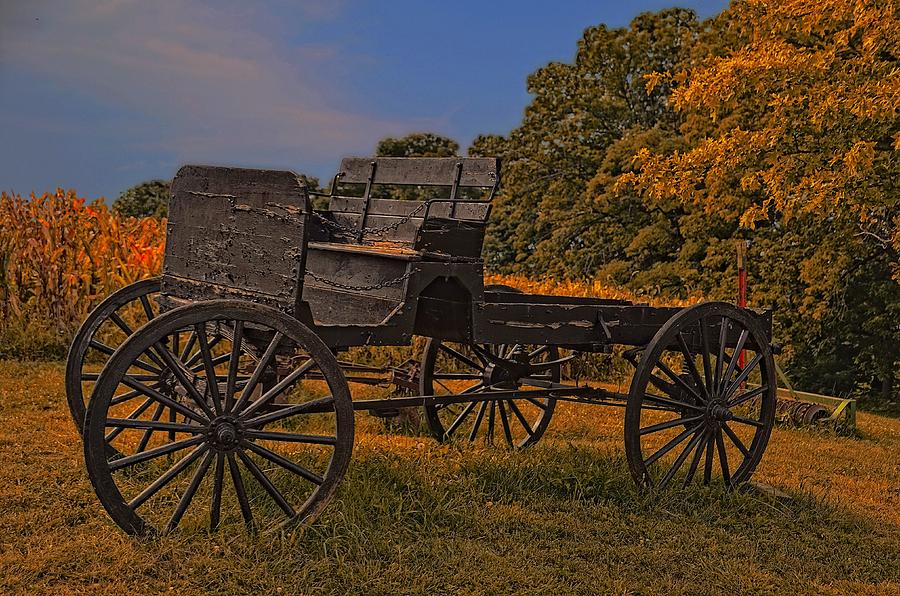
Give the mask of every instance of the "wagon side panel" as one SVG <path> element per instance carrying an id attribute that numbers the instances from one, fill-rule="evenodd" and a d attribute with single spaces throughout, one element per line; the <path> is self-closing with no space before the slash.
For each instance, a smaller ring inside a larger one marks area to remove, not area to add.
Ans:
<path id="1" fill-rule="evenodd" d="M 227 297 L 253 300 L 274 306 L 295 315 L 300 312 L 308 229 L 309 204 L 306 187 L 296 175 L 290 172 L 199 166 L 184 166 L 173 181 L 162 284 L 163 300 L 172 303 Z"/>

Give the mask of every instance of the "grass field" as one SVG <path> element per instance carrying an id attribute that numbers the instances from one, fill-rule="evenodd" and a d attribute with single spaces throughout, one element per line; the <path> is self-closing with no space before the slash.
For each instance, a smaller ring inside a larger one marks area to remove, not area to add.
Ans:
<path id="1" fill-rule="evenodd" d="M 5 593 L 174 594 L 213 593 L 303 594 L 308 593 L 616 593 L 765 594 L 769 593 L 900 594 L 900 419 L 859 414 L 860 438 L 841 437 L 822 431 L 777 429 L 755 478 L 788 493 L 785 499 L 758 493 L 727 494 L 715 489 L 678 490 L 651 501 L 633 489 L 621 448 L 621 412 L 560 405 L 544 441 L 523 453 L 440 445 L 427 438 L 379 434 L 379 422 L 361 415 L 353 461 L 338 497 L 308 531 L 274 538 L 248 537 L 239 532 L 180 534 L 148 542 L 127 538 L 109 520 L 96 499 L 83 467 L 81 446 L 64 407 L 63 366 L 59 363 L 0 362 L 0 589 Z"/>

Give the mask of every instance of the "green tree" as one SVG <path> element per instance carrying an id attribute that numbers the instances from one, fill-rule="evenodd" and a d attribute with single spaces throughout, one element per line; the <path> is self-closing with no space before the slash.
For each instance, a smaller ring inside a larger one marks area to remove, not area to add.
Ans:
<path id="1" fill-rule="evenodd" d="M 386 157 L 449 157 L 457 155 L 459 150 L 459 144 L 453 139 L 432 133 L 426 132 L 422 133 L 413 133 L 400 138 L 388 137 L 381 140 L 376 147 L 376 155 Z"/>
<path id="2" fill-rule="evenodd" d="M 594 275 L 586 267 L 598 262 L 595 252 L 606 250 L 596 244 L 592 198 L 585 195 L 588 184 L 604 163 L 608 148 L 625 137 L 653 127 L 674 132 L 680 119 L 667 104 L 667 88 L 663 85 L 647 94 L 643 75 L 672 68 L 685 58 L 701 26 L 691 10 L 673 9 L 637 16 L 628 28 L 610 29 L 603 24 L 586 29 L 579 43 L 573 63 L 551 63 L 528 77 L 528 91 L 534 97 L 526 109 L 523 123 L 502 140 L 495 137 L 476 139 L 470 152 L 484 153 L 488 147 L 504 157 L 502 190 L 496 202 L 486 244 L 488 265 L 497 270 L 537 274 L 549 270 L 559 274 Z M 578 267 L 570 267 L 569 258 L 575 253 Z"/>
<path id="3" fill-rule="evenodd" d="M 151 217 L 161 218 L 167 215 L 170 192 L 170 182 L 163 180 L 151 180 L 132 187 L 123 192 L 113 203 L 113 210 L 119 215 L 138 218 Z"/>

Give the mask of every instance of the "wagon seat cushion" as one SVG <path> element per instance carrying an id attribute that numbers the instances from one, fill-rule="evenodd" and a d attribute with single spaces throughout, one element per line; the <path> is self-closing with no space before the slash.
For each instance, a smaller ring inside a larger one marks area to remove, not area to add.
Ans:
<path id="1" fill-rule="evenodd" d="M 343 160 L 334 182 L 327 210 L 314 219 L 311 240 L 316 248 L 339 251 L 362 251 L 381 254 L 389 258 L 433 260 L 480 260 L 486 224 L 490 211 L 490 201 L 483 198 L 489 191 L 491 196 L 499 183 L 500 165 L 497 158 L 433 158 L 351 157 Z"/>

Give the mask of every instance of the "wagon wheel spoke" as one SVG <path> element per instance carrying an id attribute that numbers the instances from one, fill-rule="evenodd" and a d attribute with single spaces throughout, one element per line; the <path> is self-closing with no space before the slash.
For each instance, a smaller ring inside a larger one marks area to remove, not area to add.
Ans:
<path id="1" fill-rule="evenodd" d="M 242 450 L 238 450 L 237 454 L 251 474 L 289 518 L 293 518 L 296 514 L 294 510 L 283 495 L 261 469 Z"/>
<path id="2" fill-rule="evenodd" d="M 723 316 L 721 322 L 719 329 L 719 336 L 718 353 L 715 365 L 715 374 L 714 378 L 715 382 L 715 391 L 718 393 L 722 388 L 722 384 L 724 380 L 722 376 L 722 365 L 725 359 L 726 355 L 725 351 L 726 347 L 728 327 L 728 317 Z"/>
<path id="3" fill-rule="evenodd" d="M 264 393 L 241 411 L 236 406 L 235 411 L 239 411 L 242 417 L 246 417 L 255 412 L 265 405 L 271 402 L 277 397 L 281 395 L 307 372 L 315 366 L 316 362 L 311 359 L 305 362 L 286 376 L 273 387 Z M 248 384 L 252 381 L 252 376 Z M 245 385 L 244 391 L 247 391 Z"/>
<path id="4" fill-rule="evenodd" d="M 196 340 L 199 344 L 205 371 L 206 379 L 206 388 L 210 395 L 215 415 L 220 415 L 223 411 L 223 406 L 218 384 L 218 378 L 215 371 L 215 364 L 213 363 L 207 339 L 205 326 L 197 324 L 189 342 L 190 343 Z M 184 351 L 188 351 L 188 346 L 186 346 Z"/>
<path id="5" fill-rule="evenodd" d="M 528 397 L 526 397 L 525 400 L 542 410 L 546 410 L 547 406 L 545 404 L 534 398 Z"/>
<path id="6" fill-rule="evenodd" d="M 200 334 L 201 335 L 206 336 L 205 328 L 200 330 L 199 325 L 195 325 L 194 329 L 190 334 L 188 338 L 180 352 L 176 352 L 180 361 L 184 362 L 191 356 L 193 349 L 197 343 Z"/>
<path id="7" fill-rule="evenodd" d="M 705 407 L 700 406 L 681 401 L 652 394 L 645 394 L 644 398 L 661 406 L 666 406 L 670 411 L 679 412 L 684 408 L 697 411 L 705 411 Z"/>
<path id="8" fill-rule="evenodd" d="M 192 477 L 189 485 L 179 502 L 166 527 L 167 532 L 173 531 L 178 525 L 191 502 L 210 466 L 213 456 L 213 452 L 207 452 L 203 460 Z"/>
<path id="9" fill-rule="evenodd" d="M 307 444 L 330 445 L 335 445 L 338 439 L 334 436 L 295 433 L 248 430 L 244 433 L 248 438 L 258 440 L 266 440 L 303 443 Z"/>
<path id="10" fill-rule="evenodd" d="M 732 408 L 736 407 L 763 394 L 768 391 L 769 388 L 766 384 L 733 398 L 728 402 L 728 406 Z"/>
<path id="11" fill-rule="evenodd" d="M 208 450 L 207 445 L 201 445 L 184 457 L 129 502 L 128 506 L 133 509 L 137 509 L 188 467 Z"/>
<path id="12" fill-rule="evenodd" d="M 717 429 L 715 433 L 717 449 L 719 456 L 719 460 L 724 482 L 727 488 L 731 486 L 731 478 L 725 446 L 721 429 Z"/>
<path id="13" fill-rule="evenodd" d="M 211 498 L 210 511 L 210 531 L 216 531 L 219 527 L 221 515 L 221 504 L 224 479 L 224 470 L 225 458 L 222 453 L 216 453 L 216 466 L 214 470 L 213 490 Z"/>
<path id="14" fill-rule="evenodd" d="M 697 469 L 708 439 L 708 429 L 703 429 L 699 443 L 696 447 L 689 468 L 682 485 L 683 487 L 687 487 L 691 482 L 695 474 Z"/>
<path id="15" fill-rule="evenodd" d="M 126 420 L 134 420 L 136 419 L 153 404 L 153 399 L 147 398 L 143 403 L 126 416 Z M 125 430 L 126 426 L 119 425 L 112 431 L 104 436 L 107 443 L 111 442 L 120 434 Z"/>
<path id="16" fill-rule="evenodd" d="M 137 447 L 136 452 L 141 452 L 145 450 L 150 440 L 155 429 L 152 427 L 147 427 L 143 434 Z M 151 417 L 151 422 L 158 422 L 163 414 L 165 407 L 163 404 L 157 404 L 156 409 Z M 108 420 L 106 424 L 110 424 Z"/>
<path id="17" fill-rule="evenodd" d="M 162 446 L 129 456 L 116 459 L 109 463 L 109 468 L 113 471 L 127 467 L 169 454 L 201 443 L 205 441 L 205 437 L 194 437 L 166 444 Z"/>
<path id="18" fill-rule="evenodd" d="M 711 436 L 707 439 L 703 481 L 704 485 L 710 485 L 713 462 L 714 439 Z"/>
<path id="19" fill-rule="evenodd" d="M 731 416 L 732 421 L 742 424 L 747 425 L 754 426 L 759 428 L 763 428 L 765 426 L 763 422 L 736 415 Z"/>
<path id="20" fill-rule="evenodd" d="M 505 406 L 504 405 L 504 401 L 498 399 L 497 403 L 497 407 L 499 411 L 502 426 L 505 438 L 509 446 L 513 446 L 513 441 Z"/>
<path id="21" fill-rule="evenodd" d="M 675 382 L 675 384 L 681 387 L 685 390 L 701 403 L 705 403 L 706 401 L 695 389 L 685 382 L 681 376 L 676 374 L 664 363 L 661 361 L 657 363 L 657 367 L 667 376 Z"/>
<path id="22" fill-rule="evenodd" d="M 727 400 L 748 377 L 749 375 L 762 359 L 763 355 L 758 352 L 753 358 L 734 380 L 726 389 L 723 394 L 723 399 Z"/>
<path id="23" fill-rule="evenodd" d="M 140 391 L 133 390 L 111 398 L 110 406 L 114 406 L 131 400 L 138 396 L 143 395 Z"/>
<path id="24" fill-rule="evenodd" d="M 701 351 L 701 356 L 704 372 L 705 384 L 704 384 L 708 392 L 716 390 L 713 384 L 710 359 L 709 360 L 710 349 L 707 326 L 705 324 L 705 320 L 702 316 L 698 321 L 702 346 Z"/>
<path id="25" fill-rule="evenodd" d="M 173 352 L 160 342 L 156 342 L 156 349 L 165 362 L 168 368 L 173 374 L 181 386 L 186 390 L 193 401 L 203 412 L 208 418 L 212 418 L 216 415 L 210 408 L 206 402 L 205 398 L 199 393 L 192 379 L 189 379 L 181 361 L 177 358 Z"/>
<path id="26" fill-rule="evenodd" d="M 737 342 L 729 359 L 728 365 L 722 380 L 722 382 L 726 387 L 729 386 L 729 381 L 732 377 L 739 360 L 738 356 L 743 349 L 744 346 L 749 335 L 749 331 L 745 329 L 742 329 Z"/>
<path id="27" fill-rule="evenodd" d="M 254 531 L 255 526 L 252 512 L 238 465 L 235 459 L 234 454 L 229 452 L 226 455 L 228 461 L 229 469 L 242 516 L 246 527 L 250 533 Z"/>
<path id="28" fill-rule="evenodd" d="M 201 423 L 205 423 L 207 419 L 157 390 L 132 379 L 125 375 L 122 379 L 122 384 L 127 386 L 156 401 L 165 404 L 170 408 L 185 416 Z"/>
<path id="29" fill-rule="evenodd" d="M 447 437 L 452 437 L 452 436 L 468 416 L 474 409 L 477 402 L 472 401 L 467 404 L 449 427 L 447 428 L 446 433 Z"/>
<path id="30" fill-rule="evenodd" d="M 191 363 L 189 370 L 193 373 L 198 373 L 204 370 L 205 366 L 204 362 L 197 362 L 202 359 L 202 353 L 199 351 L 190 358 Z M 211 359 L 213 366 L 217 366 L 228 361 L 230 356 L 227 354 L 221 354 L 223 355 L 216 356 Z M 216 343 L 215 338 L 208 342 L 208 347 L 211 351 Z"/>
<path id="31" fill-rule="evenodd" d="M 252 393 L 256 387 L 265 371 L 269 366 L 274 357 L 279 344 L 283 337 L 282 333 L 276 332 L 273 337 L 256 366 L 249 381 L 242 391 L 240 396 L 232 411 L 235 412 L 240 412 L 250 399 Z"/>
<path id="32" fill-rule="evenodd" d="M 485 414 L 488 404 L 487 400 L 480 402 L 478 411 L 472 427 L 469 434 L 468 439 L 470 441 L 474 441 L 477 435 L 478 430 L 481 424 Z"/>
<path id="33" fill-rule="evenodd" d="M 684 425 L 701 420 L 705 419 L 705 414 L 700 414 L 700 415 L 684 418 L 679 418 L 655 424 L 650 426 L 644 427 L 640 429 L 640 434 L 644 435 L 657 432 L 671 428 Z"/>
<path id="34" fill-rule="evenodd" d="M 247 419 L 244 424 L 249 428 L 254 428 L 259 427 L 287 418 L 302 414 L 317 413 L 326 411 L 335 404 L 334 398 L 330 396 L 306 402 L 296 405 L 283 407 L 279 410 L 270 413 Z"/>
<path id="35" fill-rule="evenodd" d="M 95 340 L 91 340 L 89 343 L 89 347 L 94 349 L 110 357 L 115 351 L 115 349 L 102 342 Z M 162 371 L 151 364 L 138 359 L 136 359 L 132 365 L 153 374 L 160 374 Z"/>
<path id="36" fill-rule="evenodd" d="M 118 313 L 117 311 L 112 311 L 109 316 L 110 320 L 128 337 L 132 335 L 134 331 L 124 320 Z M 163 369 L 164 363 L 151 351 L 144 352 L 149 359 L 159 367 Z"/>
<path id="37" fill-rule="evenodd" d="M 139 299 L 141 303 L 146 317 L 148 322 L 154 319 L 156 315 L 153 311 L 148 298 L 147 295 L 140 295 Z"/>
<path id="38" fill-rule="evenodd" d="M 723 422 L 722 429 L 732 442 L 741 452 L 745 457 L 750 457 L 751 453 L 750 452 L 735 432 L 728 426 L 727 422 Z"/>
<path id="39" fill-rule="evenodd" d="M 697 427 L 694 431 L 694 435 L 675 460 L 660 480 L 658 485 L 660 489 L 664 489 L 684 463 L 690 453 L 696 449 L 704 436 L 703 428 Z"/>
<path id="40" fill-rule="evenodd" d="M 439 349 L 440 349 L 454 358 L 470 367 L 480 371 L 484 371 L 484 366 L 477 363 L 458 351 L 450 347 L 443 343 L 441 343 Z"/>
<path id="41" fill-rule="evenodd" d="M 495 420 L 496 401 L 490 401 L 490 408 L 488 416 L 488 420 L 487 439 L 489 443 L 493 443 Z"/>
<path id="42" fill-rule="evenodd" d="M 109 418 L 105 421 L 106 427 L 114 427 L 123 429 L 170 430 L 181 433 L 200 434 L 205 433 L 205 428 L 201 426 L 180 423 L 166 422 L 161 422 L 155 412 L 151 419 L 123 419 Z"/>
<path id="43" fill-rule="evenodd" d="M 534 434 L 534 432 L 531 427 L 531 425 L 525 417 L 518 406 L 516 405 L 514 400 L 507 400 L 507 403 L 510 409 L 519 421 L 523 428 L 530 436 Z"/>
<path id="44" fill-rule="evenodd" d="M 235 393 L 235 387 L 242 341 L 243 337 L 243 321 L 239 320 L 234 322 L 232 346 L 229 356 L 228 372 L 226 382 L 224 410 L 228 412 L 232 411 L 233 405 L 233 397 Z"/>
<path id="45" fill-rule="evenodd" d="M 321 485 L 324 481 L 322 477 L 307 469 L 300 465 L 295 463 L 268 449 L 254 443 L 245 441 L 242 444 L 245 448 L 278 465 L 292 472 L 317 485 Z"/>
<path id="46" fill-rule="evenodd" d="M 672 449 L 682 442 L 703 425 L 697 424 L 686 429 L 668 442 L 644 461 L 645 466 L 649 468 L 651 465 L 662 457 Z"/>
<path id="47" fill-rule="evenodd" d="M 702 392 L 703 402 L 709 402 L 710 398 L 709 389 L 701 377 L 694 360 L 694 355 L 692 355 L 681 331 L 677 335 L 678 343 L 688 369 L 696 385 Z"/>

